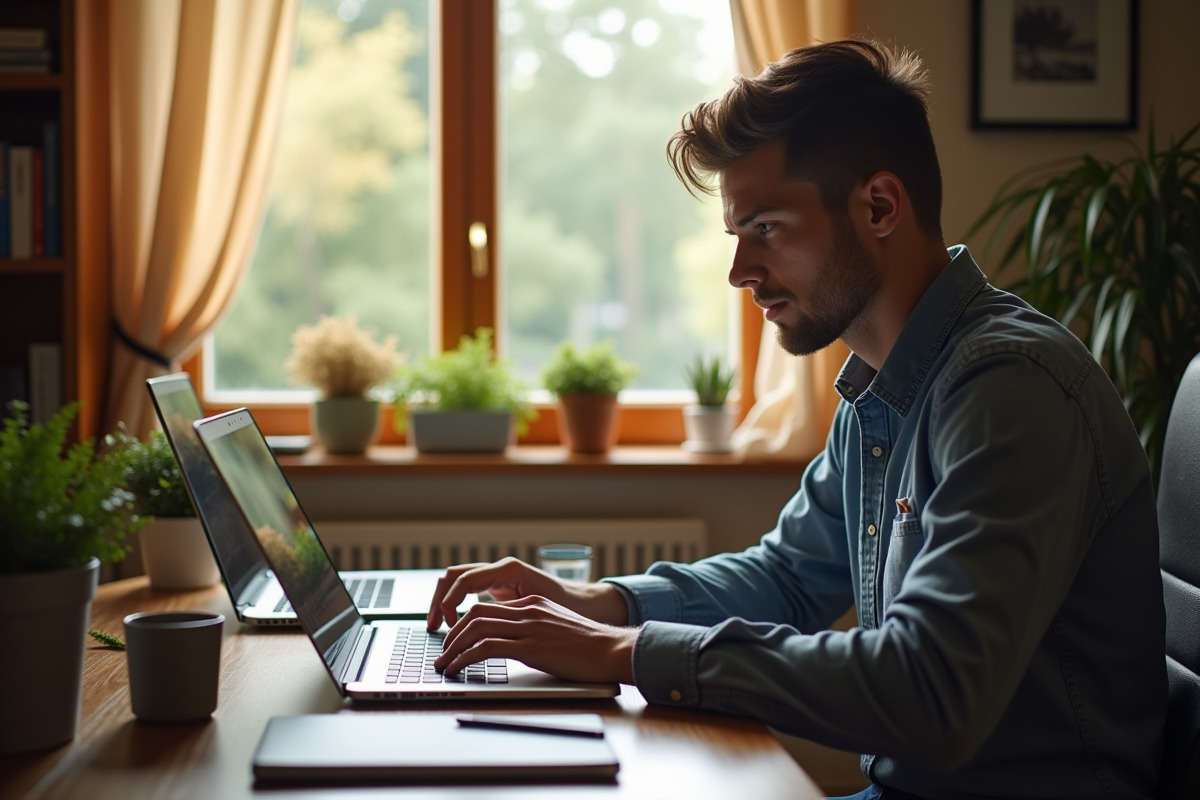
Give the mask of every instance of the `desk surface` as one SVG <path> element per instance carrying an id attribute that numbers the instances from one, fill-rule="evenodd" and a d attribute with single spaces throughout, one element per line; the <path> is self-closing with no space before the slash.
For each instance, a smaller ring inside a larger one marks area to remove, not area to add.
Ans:
<path id="1" fill-rule="evenodd" d="M 0 758 L 0 798 L 201 798 L 366 796 L 395 796 L 397 787 L 263 789 L 254 791 L 250 759 L 268 717 L 278 715 L 348 710 L 306 638 L 297 631 L 250 628 L 237 623 L 222 587 L 178 594 L 152 590 L 144 577 L 102 585 L 92 607 L 91 626 L 121 635 L 123 616 L 140 610 L 173 609 L 220 611 L 226 618 L 218 708 L 210 722 L 166 727 L 138 722 L 130 712 L 125 652 L 90 643 L 85 658 L 81 722 L 74 742 L 39 754 Z M 510 710 L 589 711 L 601 714 L 621 768 L 615 785 L 408 786 L 402 790 L 405 798 L 677 798 L 818 798 L 824 796 L 762 724 L 734 717 L 649 706 L 635 688 L 626 687 L 616 700 L 493 706 Z M 447 708 L 432 708 L 397 712 L 418 714 Z"/>

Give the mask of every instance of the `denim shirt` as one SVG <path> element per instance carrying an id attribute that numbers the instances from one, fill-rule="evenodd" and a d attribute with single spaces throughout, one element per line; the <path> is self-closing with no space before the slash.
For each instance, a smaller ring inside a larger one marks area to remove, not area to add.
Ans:
<path id="1" fill-rule="evenodd" d="M 1079 339 L 1017 298 L 990 286 L 964 246 L 955 246 L 950 262 L 918 302 L 879 373 L 852 354 L 835 383 L 841 399 L 825 448 L 809 465 L 774 529 L 743 553 L 715 555 L 690 565 L 658 562 L 643 575 L 609 579 L 625 590 L 632 624 L 642 624 L 633 654 L 636 685 L 649 702 L 753 716 L 780 730 L 864 755 L 863 770 L 872 781 L 926 798 L 1017 797 L 1150 797 L 1158 787 L 1167 694 L 1163 606 L 1154 497 L 1147 459 L 1117 392 Z M 854 603 L 860 624 L 847 632 L 826 629 Z"/>

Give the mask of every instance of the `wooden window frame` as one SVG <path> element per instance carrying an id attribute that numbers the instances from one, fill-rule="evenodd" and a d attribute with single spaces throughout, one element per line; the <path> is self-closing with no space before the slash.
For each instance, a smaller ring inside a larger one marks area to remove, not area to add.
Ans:
<path id="1" fill-rule="evenodd" d="M 438 296 L 437 332 L 442 350 L 454 348 L 460 338 L 485 325 L 502 334 L 497 324 L 496 269 L 479 276 L 474 275 L 467 231 L 472 223 L 483 222 L 488 230 L 487 253 L 489 264 L 497 264 L 498 243 L 504 232 L 498 228 L 497 145 L 497 90 L 498 48 L 496 3 L 473 0 L 441 0 L 438 40 L 432 48 L 439 61 L 437 157 L 441 188 L 437 222 Z M 679 444 L 685 438 L 681 404 L 623 404 L 620 410 L 618 443 L 634 445 Z M 754 376 L 763 324 L 760 311 L 745 292 L 742 299 L 740 365 L 739 419 L 745 416 L 754 403 Z M 308 403 L 253 403 L 254 418 L 267 434 L 310 433 Z M 538 417 L 519 441 L 523 444 L 558 444 L 557 406 L 538 404 Z M 380 444 L 403 444 L 405 438 L 394 430 L 392 408 L 384 409 Z M 204 361 L 199 353 L 183 365 L 198 387 L 203 387 Z M 207 414 L 235 408 L 235 404 L 217 403 L 203 399 Z M 469 131 L 493 131 L 493 136 L 470 136 Z"/>

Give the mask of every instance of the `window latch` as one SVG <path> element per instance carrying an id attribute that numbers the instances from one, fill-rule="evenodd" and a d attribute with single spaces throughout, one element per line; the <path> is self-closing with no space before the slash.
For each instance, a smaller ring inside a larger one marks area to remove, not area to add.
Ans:
<path id="1" fill-rule="evenodd" d="M 469 226 L 468 235 L 468 240 L 471 250 L 471 268 L 473 276 L 478 279 L 486 278 L 489 272 L 488 253 L 487 247 L 488 241 L 488 236 L 486 224 L 482 222 L 474 222 Z"/>

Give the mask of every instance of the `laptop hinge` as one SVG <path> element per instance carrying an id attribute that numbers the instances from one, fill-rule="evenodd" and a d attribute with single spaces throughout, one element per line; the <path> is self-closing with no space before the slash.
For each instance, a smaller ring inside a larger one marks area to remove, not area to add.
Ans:
<path id="1" fill-rule="evenodd" d="M 363 625 L 360 630 L 343 673 L 345 682 L 348 683 L 361 681 L 371 643 L 376 632 L 375 628 L 369 625 Z"/>

